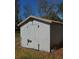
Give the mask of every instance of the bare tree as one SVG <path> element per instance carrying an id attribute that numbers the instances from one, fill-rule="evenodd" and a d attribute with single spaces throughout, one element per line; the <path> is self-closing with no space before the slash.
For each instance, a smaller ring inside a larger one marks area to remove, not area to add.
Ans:
<path id="1" fill-rule="evenodd" d="M 44 17 L 49 19 L 60 20 L 60 19 L 57 14 L 57 10 L 56 12 L 54 8 L 57 7 L 59 7 L 55 4 L 53 4 L 52 1 L 50 5 L 48 2 L 48 0 L 37 0 L 38 4 L 38 9 L 40 16 L 44 16 Z M 62 6 L 61 5 L 61 7 L 62 7 Z"/>
<path id="2" fill-rule="evenodd" d="M 38 4 L 38 11 L 42 17 L 43 14 L 46 15 L 48 14 L 48 10 L 49 6 L 47 0 L 37 0 Z"/>
<path id="3" fill-rule="evenodd" d="M 38 4 L 38 10 L 40 14 L 40 16 L 44 16 L 43 15 L 47 16 L 51 13 L 54 13 L 53 6 L 55 5 L 51 3 L 50 5 L 47 0 L 37 0 Z"/>
<path id="4" fill-rule="evenodd" d="M 27 4 L 26 2 L 26 6 L 25 4 L 23 8 L 24 8 L 24 16 L 25 18 L 29 16 L 30 15 L 32 15 L 32 7 L 29 3 Z"/>

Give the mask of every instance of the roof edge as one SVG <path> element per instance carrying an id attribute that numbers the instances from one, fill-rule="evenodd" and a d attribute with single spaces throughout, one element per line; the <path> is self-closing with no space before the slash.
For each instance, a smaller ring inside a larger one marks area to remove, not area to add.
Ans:
<path id="1" fill-rule="evenodd" d="M 30 16 L 28 17 L 17 25 L 19 27 L 25 22 L 31 18 L 39 19 L 39 20 L 50 23 L 58 23 L 63 24 L 63 22 L 52 20 L 39 17 L 34 16 Z"/>

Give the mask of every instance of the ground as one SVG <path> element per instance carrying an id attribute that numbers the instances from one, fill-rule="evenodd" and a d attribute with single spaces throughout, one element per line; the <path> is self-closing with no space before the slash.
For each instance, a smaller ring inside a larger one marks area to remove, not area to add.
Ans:
<path id="1" fill-rule="evenodd" d="M 15 46 L 15 59 L 63 59 L 63 48 L 61 48 L 57 50 L 52 53 L 45 52 L 41 51 L 37 51 L 32 49 L 24 48 L 20 46 L 20 34 L 18 30 L 15 34 L 15 43 L 16 41 Z"/>

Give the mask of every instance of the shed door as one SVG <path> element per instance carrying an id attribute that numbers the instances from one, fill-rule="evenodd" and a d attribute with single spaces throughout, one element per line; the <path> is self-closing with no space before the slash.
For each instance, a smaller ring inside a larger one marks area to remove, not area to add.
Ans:
<path id="1" fill-rule="evenodd" d="M 38 50 L 39 38 L 39 32 L 38 27 L 38 23 L 34 22 L 33 23 L 34 35 L 33 33 L 34 37 L 34 49 L 37 49 Z"/>
<path id="2" fill-rule="evenodd" d="M 28 45 L 27 44 L 28 48 L 33 48 L 38 50 L 40 48 L 38 47 L 39 41 L 39 25 L 38 24 L 40 23 L 38 23 L 34 21 L 32 22 L 28 25 L 28 26 L 27 30 L 28 34 L 27 33 L 28 37 L 27 39 Z"/>

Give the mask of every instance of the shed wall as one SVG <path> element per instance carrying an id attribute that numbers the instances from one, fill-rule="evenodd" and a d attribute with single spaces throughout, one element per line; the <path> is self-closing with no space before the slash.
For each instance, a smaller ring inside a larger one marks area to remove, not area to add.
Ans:
<path id="1" fill-rule="evenodd" d="M 48 24 L 43 23 L 35 20 L 31 21 L 30 21 L 26 24 L 22 26 L 21 26 L 20 30 L 21 29 L 20 33 L 21 31 L 21 46 L 24 47 L 36 49 L 38 50 L 38 49 L 43 51 L 47 51 L 50 52 L 50 25 Z M 32 41 L 33 42 L 29 43 L 27 41 L 28 39 Z"/>
<path id="2" fill-rule="evenodd" d="M 52 49 L 56 49 L 62 47 L 63 46 L 63 24 L 59 24 L 53 23 L 50 28 L 51 28 L 50 32 L 51 30 L 50 36 L 51 34 L 51 40 L 50 43 L 51 41 L 50 48 Z M 61 45 L 62 45 L 62 46 L 61 46 Z"/>
<path id="3" fill-rule="evenodd" d="M 26 24 L 22 26 L 21 26 L 20 30 L 21 28 L 20 32 L 21 30 L 20 34 L 21 32 L 21 46 L 24 47 L 33 48 L 33 41 L 32 43 L 28 43 L 28 40 L 33 40 L 33 34 L 32 29 L 33 31 L 32 22 L 31 21 Z"/>
<path id="4" fill-rule="evenodd" d="M 35 37 L 37 37 L 39 46 L 39 50 L 46 51 L 50 52 L 50 25 L 49 24 L 41 23 L 43 22 L 34 21 L 34 25 L 35 23 L 37 27 L 38 27 L 39 24 L 39 28 L 37 28 L 37 32 L 38 33 L 34 35 L 38 35 Z"/>

